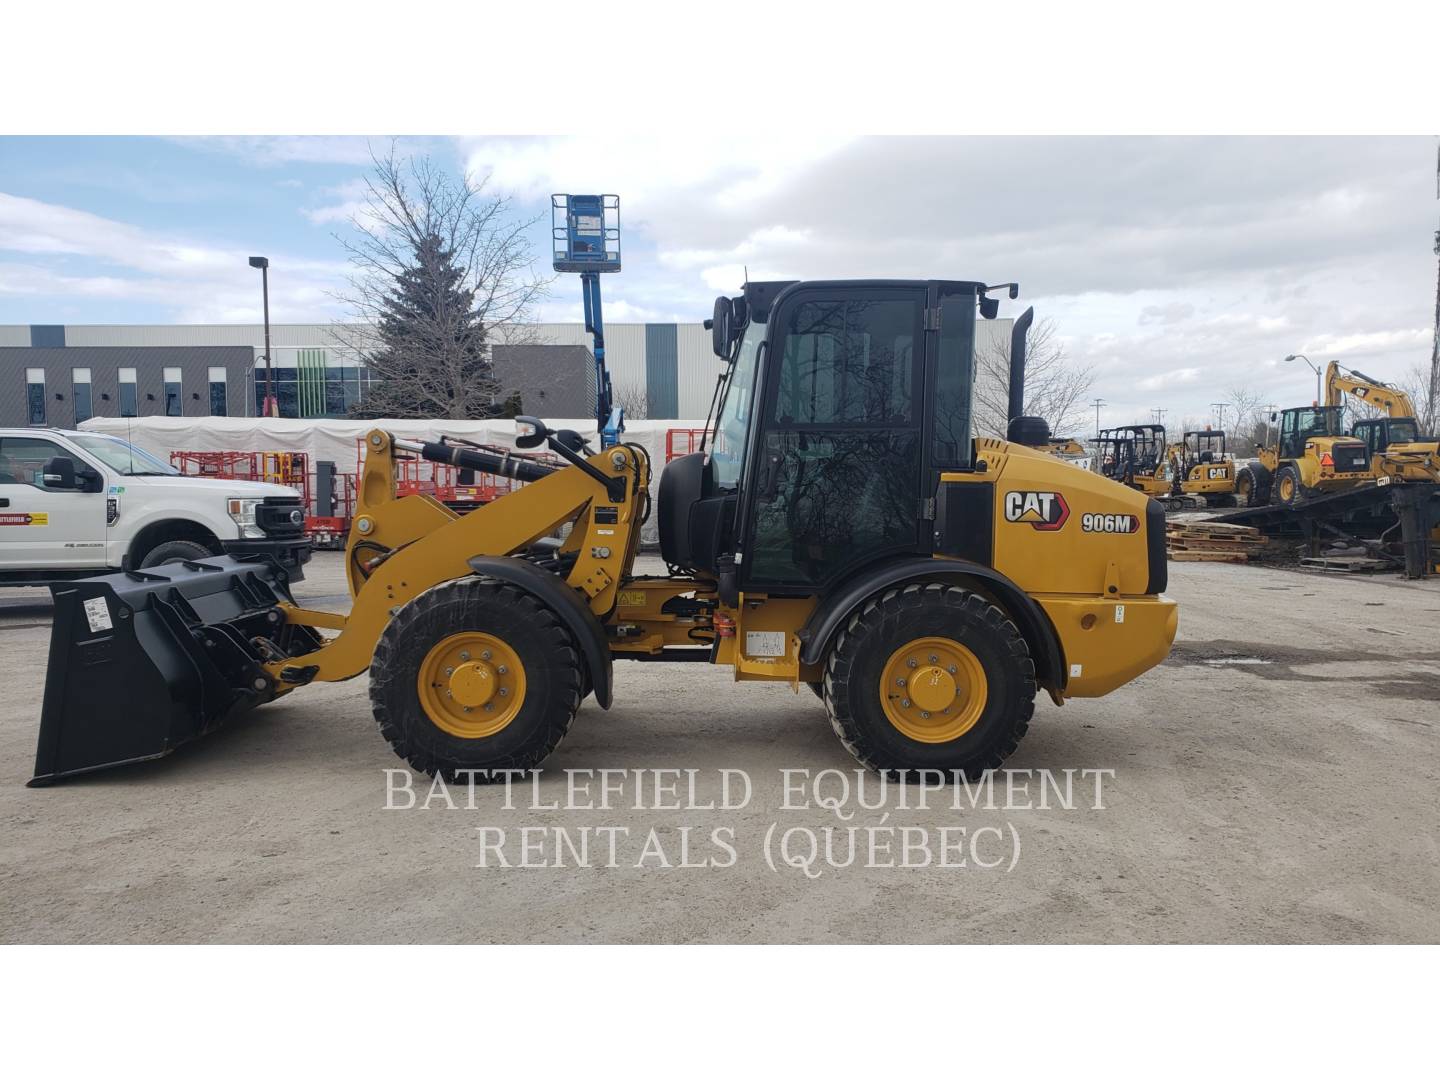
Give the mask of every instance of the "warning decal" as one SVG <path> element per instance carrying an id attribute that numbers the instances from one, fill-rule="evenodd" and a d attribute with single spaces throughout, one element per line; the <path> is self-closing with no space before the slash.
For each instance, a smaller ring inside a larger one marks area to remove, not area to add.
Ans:
<path id="1" fill-rule="evenodd" d="M 0 526 L 48 526 L 48 513 L 41 512 L 39 513 L 0 513 Z"/>
<path id="2" fill-rule="evenodd" d="M 91 598 L 83 602 L 83 608 L 91 633 L 112 629 L 113 625 L 106 600 L 103 596 Z"/>

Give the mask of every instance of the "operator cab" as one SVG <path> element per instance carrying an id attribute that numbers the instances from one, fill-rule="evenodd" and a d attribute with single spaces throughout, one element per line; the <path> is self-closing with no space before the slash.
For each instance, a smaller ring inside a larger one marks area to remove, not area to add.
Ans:
<path id="1" fill-rule="evenodd" d="M 702 451 L 671 461 L 661 477 L 658 511 L 662 555 L 673 569 L 717 575 L 722 592 L 739 588 L 778 594 L 815 594 L 862 564 L 890 554 L 931 553 L 934 519 L 925 506 L 935 494 L 941 472 L 973 470 L 972 402 L 977 318 L 995 318 L 999 301 L 978 281 L 878 281 L 748 282 L 739 298 L 718 298 L 711 324 L 714 351 L 727 365 Z"/>
<path id="2" fill-rule="evenodd" d="M 1229 460 L 1226 449 L 1226 434 L 1223 430 L 1207 429 L 1188 431 L 1183 434 L 1183 470 L 1185 474 L 1198 465 L 1218 465 Z"/>
<path id="3" fill-rule="evenodd" d="M 1159 468 L 1165 452 L 1166 432 L 1162 424 L 1132 425 L 1102 430 L 1095 441 L 1100 474 L 1121 483 L 1133 484 L 1137 475 L 1153 476 Z"/>
<path id="4" fill-rule="evenodd" d="M 1351 434 L 1365 443 L 1370 456 L 1382 454 L 1392 445 L 1416 443 L 1422 439 L 1417 421 L 1409 417 L 1396 418 L 1379 417 L 1356 421 Z"/>

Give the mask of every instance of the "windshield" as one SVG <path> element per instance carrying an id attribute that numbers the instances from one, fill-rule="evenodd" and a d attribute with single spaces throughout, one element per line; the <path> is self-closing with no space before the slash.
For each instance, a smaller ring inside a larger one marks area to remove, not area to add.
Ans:
<path id="1" fill-rule="evenodd" d="M 725 386 L 717 424 L 717 434 L 711 453 L 717 486 L 732 489 L 738 485 L 744 460 L 745 446 L 751 418 L 752 393 L 757 371 L 759 347 L 765 336 L 765 324 L 752 319 L 746 330 Z"/>
<path id="2" fill-rule="evenodd" d="M 1319 436 L 1337 436 L 1342 434 L 1342 409 L 1337 406 L 1323 406 L 1293 410 L 1296 414 L 1296 433 L 1303 438 Z"/>
<path id="3" fill-rule="evenodd" d="M 100 459 L 106 466 L 123 475 L 141 476 L 148 475 L 179 475 L 179 470 L 125 441 L 115 437 L 91 435 L 75 435 L 70 438 L 78 445 Z"/>
<path id="4" fill-rule="evenodd" d="M 1390 419 L 1388 433 L 1389 441 L 1393 443 L 1407 443 L 1420 441 L 1419 429 L 1416 420 L 1410 418 Z"/>

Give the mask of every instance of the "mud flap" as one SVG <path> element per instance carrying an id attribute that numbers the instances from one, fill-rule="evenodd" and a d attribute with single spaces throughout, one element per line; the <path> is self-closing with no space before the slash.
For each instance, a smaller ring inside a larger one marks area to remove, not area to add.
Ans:
<path id="1" fill-rule="evenodd" d="M 277 603 L 291 601 L 287 573 L 271 559 L 256 557 L 222 557 L 53 584 L 54 616 L 33 787 L 68 776 L 164 756 L 186 742 L 219 728 L 227 719 L 274 698 L 277 690 L 262 663 L 311 651 L 321 643 L 313 629 L 287 625 Z"/>

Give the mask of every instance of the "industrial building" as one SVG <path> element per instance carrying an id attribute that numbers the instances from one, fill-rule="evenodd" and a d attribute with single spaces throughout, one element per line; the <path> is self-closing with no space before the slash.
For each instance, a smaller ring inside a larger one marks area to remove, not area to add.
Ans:
<path id="1" fill-rule="evenodd" d="M 264 328 L 258 324 L 212 325 L 0 325 L 0 426 L 73 426 L 92 416 L 259 416 L 264 396 Z M 633 414 L 643 400 L 647 418 L 700 424 L 707 415 L 721 367 L 711 349 L 710 333 L 699 323 L 615 323 L 606 325 L 606 355 L 617 399 Z M 361 327 L 329 324 L 280 324 L 271 326 L 271 376 L 282 417 L 342 419 L 366 395 L 372 376 L 356 343 Z M 593 412 L 594 390 L 590 337 L 581 324 L 545 323 L 527 326 L 526 344 L 495 345 L 493 357 L 504 400 L 518 393 L 523 410 L 548 417 L 584 418 Z M 981 336 L 1008 338 L 1010 320 L 980 323 Z"/>

